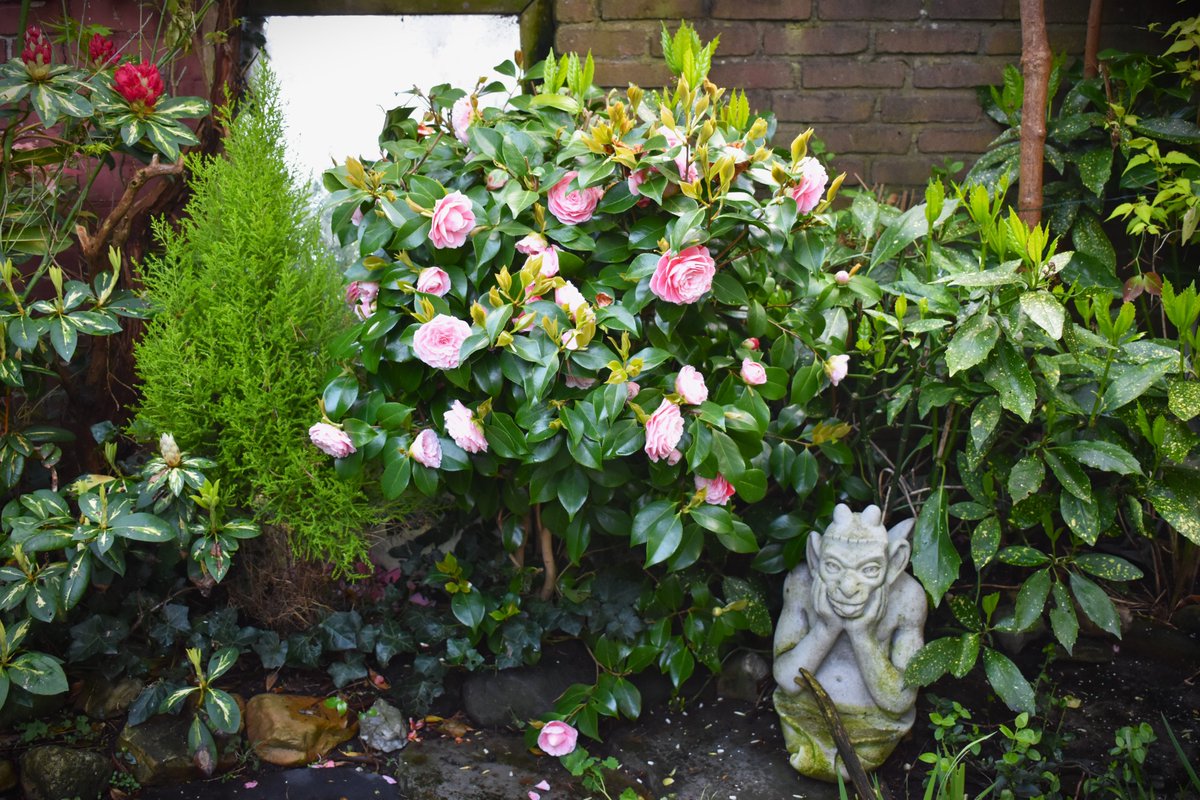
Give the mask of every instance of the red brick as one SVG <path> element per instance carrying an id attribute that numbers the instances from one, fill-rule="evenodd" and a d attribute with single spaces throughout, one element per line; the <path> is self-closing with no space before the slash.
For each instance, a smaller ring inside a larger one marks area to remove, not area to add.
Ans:
<path id="1" fill-rule="evenodd" d="M 940 90 L 905 94 L 888 94 L 881 97 L 880 119 L 885 122 L 900 123 L 925 122 L 969 122 L 982 118 L 983 114 L 977 98 L 973 91 Z"/>
<path id="2" fill-rule="evenodd" d="M 805 55 L 830 55 L 860 53 L 866 50 L 869 43 L 869 33 L 867 27 L 862 25 L 820 25 L 807 27 L 793 26 L 771 26 L 766 29 L 763 35 L 764 52 L 772 54 Z"/>
<path id="3" fill-rule="evenodd" d="M 984 52 L 988 54 L 1019 55 L 1022 50 L 1022 41 L 1021 32 L 1019 26 L 995 25 L 986 35 L 984 41 Z"/>
<path id="4" fill-rule="evenodd" d="M 1054 0 L 1044 3 L 1046 22 L 1051 24 L 1063 22 L 1072 23 L 1086 23 L 1089 12 L 1090 0 Z M 1107 12 L 1104 16 L 1112 21 L 1112 15 Z"/>
<path id="5" fill-rule="evenodd" d="M 877 30 L 875 38 L 875 53 L 968 53 L 978 50 L 979 36 L 978 31 L 962 28 L 955 28 L 934 26 L 930 27 L 910 28 L 894 26 L 886 30 Z"/>
<path id="6" fill-rule="evenodd" d="M 765 20 L 808 20 L 811 14 L 812 0 L 713 0 L 711 16 L 715 18 Z"/>
<path id="7" fill-rule="evenodd" d="M 866 185 L 863 182 L 869 173 L 869 160 L 860 156 L 843 156 L 835 153 L 832 161 L 827 163 L 828 171 L 831 178 L 845 172 L 846 176 L 844 186 Z"/>
<path id="8" fill-rule="evenodd" d="M 668 21 L 696 18 L 705 15 L 704 0 L 601 0 L 600 8 L 601 18 L 606 20 L 621 19 L 654 19 Z"/>
<path id="9" fill-rule="evenodd" d="M 718 56 L 745 56 L 758 54 L 762 33 L 758 25 L 747 22 L 714 22 L 710 20 L 698 20 L 695 24 L 695 28 L 703 41 L 709 41 L 719 35 L 720 39 L 716 52 Z M 662 57 L 661 36 L 661 28 L 656 28 L 651 38 L 651 56 Z"/>
<path id="10" fill-rule="evenodd" d="M 556 33 L 555 48 L 558 53 L 571 52 L 585 53 L 590 50 L 595 57 L 628 57 L 645 55 L 648 51 L 650 36 L 648 28 L 635 28 L 611 25 L 570 25 L 559 27 Z"/>
<path id="11" fill-rule="evenodd" d="M 773 111 L 780 120 L 795 121 L 803 123 L 814 122 L 865 122 L 873 117 L 876 92 L 815 92 L 777 93 L 773 103 Z"/>
<path id="12" fill-rule="evenodd" d="M 986 150 L 999 131 L 995 125 L 982 125 L 974 128 L 945 128 L 938 126 L 924 128 L 918 136 L 918 149 L 924 153 L 980 153 Z"/>
<path id="13" fill-rule="evenodd" d="M 912 131 L 906 126 L 858 124 L 847 125 L 823 125 L 818 133 L 834 153 L 863 153 L 867 154 L 882 153 L 900 154 L 909 152 L 912 140 Z"/>
<path id="14" fill-rule="evenodd" d="M 881 156 L 872 160 L 871 175 L 872 184 L 879 184 L 892 187 L 911 187 L 924 186 L 928 180 L 934 160 L 927 156 Z"/>
<path id="15" fill-rule="evenodd" d="M 897 88 L 903 86 L 909 71 L 908 65 L 902 60 L 854 61 L 843 59 L 806 59 L 801 67 L 804 88 Z"/>
<path id="16" fill-rule="evenodd" d="M 917 19 L 922 13 L 922 0 L 819 0 L 818 15 L 823 20 L 896 20 Z"/>
<path id="17" fill-rule="evenodd" d="M 671 77 L 669 70 L 661 60 L 649 61 L 634 60 L 624 61 L 596 60 L 595 80 L 598 86 L 625 88 L 630 82 L 646 88 L 659 88 L 666 85 Z"/>
<path id="18" fill-rule="evenodd" d="M 733 88 L 755 88 L 759 89 L 790 88 L 795 83 L 790 62 L 780 60 L 739 60 L 715 59 L 710 75 L 712 81 L 718 85 Z"/>
<path id="19" fill-rule="evenodd" d="M 1006 0 L 931 0 L 928 15 L 932 19 L 951 19 L 956 20 L 979 19 L 1006 19 Z"/>
<path id="20" fill-rule="evenodd" d="M 995 84 L 1000 83 L 1003 65 L 1002 61 L 990 62 L 962 59 L 951 62 L 940 62 L 918 61 L 913 68 L 913 86 L 919 88 L 956 88 Z"/>
<path id="21" fill-rule="evenodd" d="M 588 22 L 597 18 L 595 6 L 595 0 L 557 0 L 554 4 L 554 13 L 555 21 L 559 23 Z"/>

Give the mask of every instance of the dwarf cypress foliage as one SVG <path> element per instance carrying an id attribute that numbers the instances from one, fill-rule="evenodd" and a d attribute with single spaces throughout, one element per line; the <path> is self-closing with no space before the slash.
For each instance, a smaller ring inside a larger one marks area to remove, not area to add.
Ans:
<path id="1" fill-rule="evenodd" d="M 229 127 L 223 156 L 190 158 L 192 196 L 178 229 L 159 219 L 153 229 L 162 253 L 147 259 L 142 269 L 148 299 L 157 313 L 136 348 L 137 371 L 143 385 L 137 425 L 173 433 L 182 448 L 213 454 L 220 464 L 223 491 L 237 502 L 255 508 L 259 517 L 290 529 L 294 548 L 304 556 L 327 558 L 342 572 L 365 555 L 364 529 L 379 519 L 380 510 L 368 503 L 359 483 L 345 483 L 334 474 L 332 462 L 309 442 L 306 428 L 320 417 L 316 402 L 331 366 L 327 344 L 347 323 L 340 282 L 331 254 L 321 245 L 318 222 L 309 206 L 306 193 L 286 163 L 277 81 L 264 69 L 234 116 L 230 108 L 222 111 Z"/>

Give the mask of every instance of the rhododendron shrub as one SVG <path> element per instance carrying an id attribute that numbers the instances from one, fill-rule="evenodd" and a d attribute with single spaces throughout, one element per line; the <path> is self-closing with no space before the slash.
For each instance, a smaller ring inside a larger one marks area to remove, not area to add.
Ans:
<path id="1" fill-rule="evenodd" d="M 591 58 L 551 56 L 522 75 L 512 62 L 501 67 L 537 87 L 497 108 L 445 86 L 433 90 L 425 107 L 390 125 L 385 158 L 370 164 L 352 160 L 326 173 L 335 235 L 359 248 L 346 280 L 379 284 L 374 311 L 346 336 L 335 354 L 343 368 L 324 393 L 322 422 L 341 427 L 357 449 L 337 462 L 343 474 L 377 474 L 384 496 L 444 493 L 491 522 L 531 591 L 545 599 L 586 594 L 597 566 L 616 570 L 629 563 L 644 586 L 634 622 L 595 651 L 604 676 L 596 686 L 562 701 L 585 733 L 594 734 L 596 713 L 637 713 L 636 690 L 621 676 L 656 663 L 678 686 L 700 662 L 716 669 L 722 644 L 738 629 L 770 632 L 762 592 L 754 580 L 720 575 L 780 572 L 801 560 L 806 529 L 795 510 L 810 502 L 809 518 L 831 511 L 837 492 L 816 486 L 822 464 L 851 460 L 833 413 L 832 377 L 845 377 L 846 314 L 827 298 L 834 278 L 822 273 L 821 232 L 839 179 L 817 186 L 805 133 L 783 154 L 770 148 L 771 120 L 751 114 L 745 95 L 718 88 L 705 78 L 712 53 L 687 29 L 668 41 L 667 60 L 681 78 L 662 95 L 641 90 L 603 93 L 591 85 Z M 452 595 L 454 612 L 478 647 L 522 614 L 522 591 L 495 597 L 470 584 Z"/>

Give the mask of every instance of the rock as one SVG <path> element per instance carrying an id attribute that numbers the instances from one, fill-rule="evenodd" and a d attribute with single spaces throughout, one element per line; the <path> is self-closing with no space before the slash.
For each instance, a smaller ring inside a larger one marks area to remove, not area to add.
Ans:
<path id="1" fill-rule="evenodd" d="M 493 673 L 485 672 L 472 673 L 465 681 L 462 689 L 463 707 L 467 715 L 477 727 L 498 728 L 533 719 L 552 710 L 556 699 L 573 683 L 592 683 L 595 678 L 595 667 L 585 651 L 576 652 L 568 648 L 556 653 L 545 653 L 539 664 L 502 670 Z"/>
<path id="2" fill-rule="evenodd" d="M 112 769 L 109 759 L 99 753 L 59 746 L 49 745 L 32 748 L 21 758 L 21 783 L 26 800 L 63 800 L 67 798 L 78 798 L 82 800 L 95 800 L 107 788 Z"/>
<path id="3" fill-rule="evenodd" d="M 10 791 L 18 785 L 18 778 L 15 764 L 10 759 L 0 759 L 0 793 L 4 793 Z"/>
<path id="4" fill-rule="evenodd" d="M 389 753 L 402 749 L 408 742 L 408 729 L 402 712 L 382 699 L 378 699 L 367 712 L 359 716 L 359 735 L 365 747 L 384 753 Z"/>
<path id="5" fill-rule="evenodd" d="M 357 730 L 357 724 L 324 705 L 324 698 L 308 696 L 261 694 L 250 699 L 246 711 L 246 726 L 249 742 L 260 759 L 279 766 L 298 766 L 310 763 L 354 736 Z"/>
<path id="6" fill-rule="evenodd" d="M 92 720 L 108 720 L 122 716 L 143 689 L 144 682 L 128 677 L 114 683 L 106 679 L 96 676 L 87 680 L 75 705 Z"/>
<path id="7" fill-rule="evenodd" d="M 155 716 L 136 726 L 125 725 L 118 738 L 116 749 L 129 765 L 129 770 L 141 785 L 157 785 L 182 782 L 205 777 L 193 761 L 187 741 L 191 720 L 190 716 L 156 715 Z"/>
<path id="8" fill-rule="evenodd" d="M 740 700 L 751 703 L 757 703 L 760 695 L 762 684 L 770 674 L 770 665 L 764 657 L 756 652 L 747 651 L 735 655 L 726 661 L 719 676 L 717 690 L 720 697 Z"/>

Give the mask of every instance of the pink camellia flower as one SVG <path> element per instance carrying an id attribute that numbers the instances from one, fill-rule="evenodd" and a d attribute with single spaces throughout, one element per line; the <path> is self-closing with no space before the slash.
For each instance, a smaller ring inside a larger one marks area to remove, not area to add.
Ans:
<path id="1" fill-rule="evenodd" d="M 435 128 L 423 121 L 417 125 L 416 133 L 419 139 L 435 134 Z"/>
<path id="2" fill-rule="evenodd" d="M 566 309 L 573 318 L 577 316 L 580 309 L 588 307 L 587 301 L 578 289 L 572 282 L 566 281 L 562 287 L 558 287 L 555 291 L 555 304 Z"/>
<path id="3" fill-rule="evenodd" d="M 456 138 L 464 144 L 468 143 L 467 128 L 477 119 L 477 114 L 471 102 L 471 96 L 467 95 L 459 99 L 453 104 L 451 112 L 451 122 Z"/>
<path id="4" fill-rule="evenodd" d="M 577 730 L 567 723 L 557 720 L 546 723 L 539 733 L 537 741 L 538 747 L 548 755 L 557 757 L 567 755 L 575 750 L 578 734 Z"/>
<path id="5" fill-rule="evenodd" d="M 556 247 L 550 246 L 539 253 L 542 259 L 540 270 L 541 275 L 547 277 L 553 277 L 558 274 L 560 268 L 558 251 Z"/>
<path id="6" fill-rule="evenodd" d="M 695 475 L 695 488 L 705 490 L 705 503 L 724 506 L 735 493 L 734 488 L 723 475 L 717 474 L 716 478 L 710 479 Z"/>
<path id="7" fill-rule="evenodd" d="M 485 452 L 489 449 L 481 423 L 473 417 L 472 411 L 456 399 L 444 414 L 444 421 L 447 432 L 459 447 L 469 453 Z"/>
<path id="8" fill-rule="evenodd" d="M 652 461 L 657 461 L 669 458 L 683 436 L 684 424 L 680 410 L 674 403 L 664 399 L 658 408 L 646 421 L 646 438 L 645 451 Z"/>
<path id="9" fill-rule="evenodd" d="M 812 156 L 803 158 L 799 165 L 801 176 L 797 184 L 788 190 L 789 195 L 796 201 L 799 213 L 806 214 L 812 211 L 822 200 L 828 176 L 824 166 Z"/>
<path id="10" fill-rule="evenodd" d="M 590 220 L 600 199 L 604 193 L 603 187 L 595 187 L 568 191 L 568 187 L 579 173 L 573 170 L 566 173 L 562 179 L 549 189 L 547 205 L 552 214 L 565 225 L 577 225 Z"/>
<path id="11" fill-rule="evenodd" d="M 451 283 L 448 273 L 439 267 L 427 267 L 420 271 L 416 284 L 416 289 L 421 292 L 441 297 L 448 293 L 451 287 Z"/>
<path id="12" fill-rule="evenodd" d="M 634 171 L 632 171 L 627 179 L 627 184 L 630 194 L 634 196 L 640 196 L 640 186 L 649 178 L 649 172 L 648 167 Z"/>
<path id="13" fill-rule="evenodd" d="M 692 366 L 687 365 L 680 370 L 675 382 L 675 389 L 686 404 L 698 405 L 706 401 L 708 397 L 708 391 L 703 375 Z"/>
<path id="14" fill-rule="evenodd" d="M 489 191 L 496 191 L 504 187 L 507 183 L 509 179 L 509 173 L 502 169 L 497 168 L 488 172 L 484 183 Z"/>
<path id="15" fill-rule="evenodd" d="M 442 449 L 437 435 L 432 429 L 424 429 L 416 436 L 410 448 L 409 452 L 413 459 L 424 466 L 433 469 L 439 468 L 442 460 Z"/>
<path id="16" fill-rule="evenodd" d="M 575 351 L 580 348 L 580 344 L 578 340 L 579 331 L 575 329 L 568 329 L 562 334 L 561 341 L 564 348 L 570 351 Z"/>
<path id="17" fill-rule="evenodd" d="M 667 456 L 667 461 L 670 466 L 674 466 L 682 460 L 684 454 L 678 448 L 674 448 Z"/>
<path id="18" fill-rule="evenodd" d="M 430 241 L 436 249 L 450 249 L 462 246 L 475 226 L 475 218 L 471 200 L 458 191 L 454 191 L 436 201 L 433 211 L 429 236 Z"/>
<path id="19" fill-rule="evenodd" d="M 141 116 L 153 110 L 156 103 L 166 89 L 158 65 L 143 60 L 141 63 L 127 63 L 118 67 L 113 75 L 117 92 L 130 104 L 131 109 Z"/>
<path id="20" fill-rule="evenodd" d="M 363 281 L 353 281 L 346 288 L 345 296 L 347 304 L 352 306 L 355 314 L 360 319 L 365 320 L 375 312 L 375 302 L 379 292 L 379 284 L 375 282 Z"/>
<path id="21" fill-rule="evenodd" d="M 748 337 L 742 341 L 742 346 L 753 351 L 758 350 L 760 346 L 760 340 L 756 337 Z"/>
<path id="22" fill-rule="evenodd" d="M 453 369 L 461 363 L 460 352 L 463 343 L 470 334 L 470 326 L 467 322 L 445 314 L 439 314 L 431 320 L 421 325 L 413 336 L 413 350 L 417 357 L 429 366 L 440 369 Z"/>
<path id="23" fill-rule="evenodd" d="M 627 391 L 627 399 L 631 400 L 637 397 L 640 391 L 640 385 L 634 381 L 626 381 Z"/>
<path id="24" fill-rule="evenodd" d="M 840 270 L 835 273 L 834 278 L 836 283 L 841 286 L 845 286 L 849 283 L 851 276 L 849 272 L 845 270 Z"/>
<path id="25" fill-rule="evenodd" d="M 537 233 L 530 233 L 517 242 L 516 246 L 516 250 L 521 253 L 527 255 L 533 255 L 541 252 L 547 248 L 548 244 L 544 236 Z"/>
<path id="26" fill-rule="evenodd" d="M 689 161 L 687 141 L 672 128 L 665 128 L 660 131 L 666 140 L 668 149 L 680 146 L 684 147 L 675 158 L 675 163 L 682 180 L 689 183 L 696 181 L 698 177 L 698 171 L 695 165 Z"/>
<path id="27" fill-rule="evenodd" d="M 824 370 L 832 385 L 836 386 L 848 375 L 849 355 L 844 354 L 832 355 L 824 365 Z"/>
<path id="28" fill-rule="evenodd" d="M 342 429 L 325 422 L 319 422 L 309 428 L 309 434 L 311 442 L 325 453 L 336 458 L 344 458 L 357 451 L 350 438 Z"/>
<path id="29" fill-rule="evenodd" d="M 24 35 L 24 48 L 21 54 L 21 58 L 30 77 L 34 80 L 43 80 L 49 75 L 52 59 L 52 49 L 49 41 L 38 26 L 30 25 Z"/>
<path id="30" fill-rule="evenodd" d="M 745 383 L 749 385 L 760 385 L 767 382 L 767 377 L 764 368 L 762 364 L 747 357 L 743 360 L 740 374 Z"/>
<path id="31" fill-rule="evenodd" d="M 662 255 L 650 280 L 650 290 L 660 299 L 677 304 L 689 304 L 697 301 L 710 290 L 716 270 L 714 261 L 707 247 L 696 245 L 675 254 L 668 252 Z"/>
<path id="32" fill-rule="evenodd" d="M 97 32 L 91 39 L 88 47 L 89 59 L 96 67 L 104 67 L 117 60 L 114 43 Z"/>

